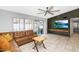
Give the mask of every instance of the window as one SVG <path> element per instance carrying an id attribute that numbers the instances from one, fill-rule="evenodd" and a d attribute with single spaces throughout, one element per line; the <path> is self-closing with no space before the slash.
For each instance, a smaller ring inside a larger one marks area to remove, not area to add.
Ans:
<path id="1" fill-rule="evenodd" d="M 25 19 L 13 18 L 13 31 L 18 31 L 31 30 L 32 28 L 32 20 Z"/>

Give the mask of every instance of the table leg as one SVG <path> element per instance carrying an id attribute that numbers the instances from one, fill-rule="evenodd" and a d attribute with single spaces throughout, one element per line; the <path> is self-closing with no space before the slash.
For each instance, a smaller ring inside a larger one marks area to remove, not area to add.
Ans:
<path id="1" fill-rule="evenodd" d="M 38 48 L 37 47 L 37 42 L 36 44 L 34 40 L 34 42 L 35 46 L 34 45 L 33 49 L 36 48 L 37 52 L 39 52 Z"/>
<path id="2" fill-rule="evenodd" d="M 32 48 L 35 49 L 35 46 Z"/>
<path id="3" fill-rule="evenodd" d="M 36 46 L 34 45 L 33 49 L 35 49 Z M 35 40 L 34 43 L 35 45 Z"/>
<path id="4" fill-rule="evenodd" d="M 46 48 L 43 42 L 42 43 L 44 48 L 46 49 Z"/>

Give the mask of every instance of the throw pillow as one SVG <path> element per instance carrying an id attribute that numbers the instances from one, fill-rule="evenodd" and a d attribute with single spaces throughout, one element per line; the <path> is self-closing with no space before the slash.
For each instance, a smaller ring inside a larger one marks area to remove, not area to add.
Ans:
<path id="1" fill-rule="evenodd" d="M 8 41 L 12 40 L 14 38 L 9 34 L 3 34 L 3 35 L 7 40 Z"/>

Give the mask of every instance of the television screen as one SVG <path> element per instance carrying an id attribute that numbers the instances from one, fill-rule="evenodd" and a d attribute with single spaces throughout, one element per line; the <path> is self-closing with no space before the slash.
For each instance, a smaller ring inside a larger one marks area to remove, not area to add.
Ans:
<path id="1" fill-rule="evenodd" d="M 68 20 L 57 20 L 53 22 L 53 28 L 68 28 Z"/>

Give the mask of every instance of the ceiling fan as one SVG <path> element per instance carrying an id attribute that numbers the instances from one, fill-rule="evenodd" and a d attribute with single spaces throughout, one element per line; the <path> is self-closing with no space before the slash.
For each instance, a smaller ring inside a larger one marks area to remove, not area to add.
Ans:
<path id="1" fill-rule="evenodd" d="M 46 10 L 41 9 L 37 9 L 43 12 L 41 13 L 37 13 L 40 14 L 44 14 L 45 17 L 49 12 L 49 14 L 54 15 L 53 11 L 54 12 L 57 12 L 61 10 L 52 10 L 53 8 L 53 6 L 49 7 L 46 7 Z"/>

